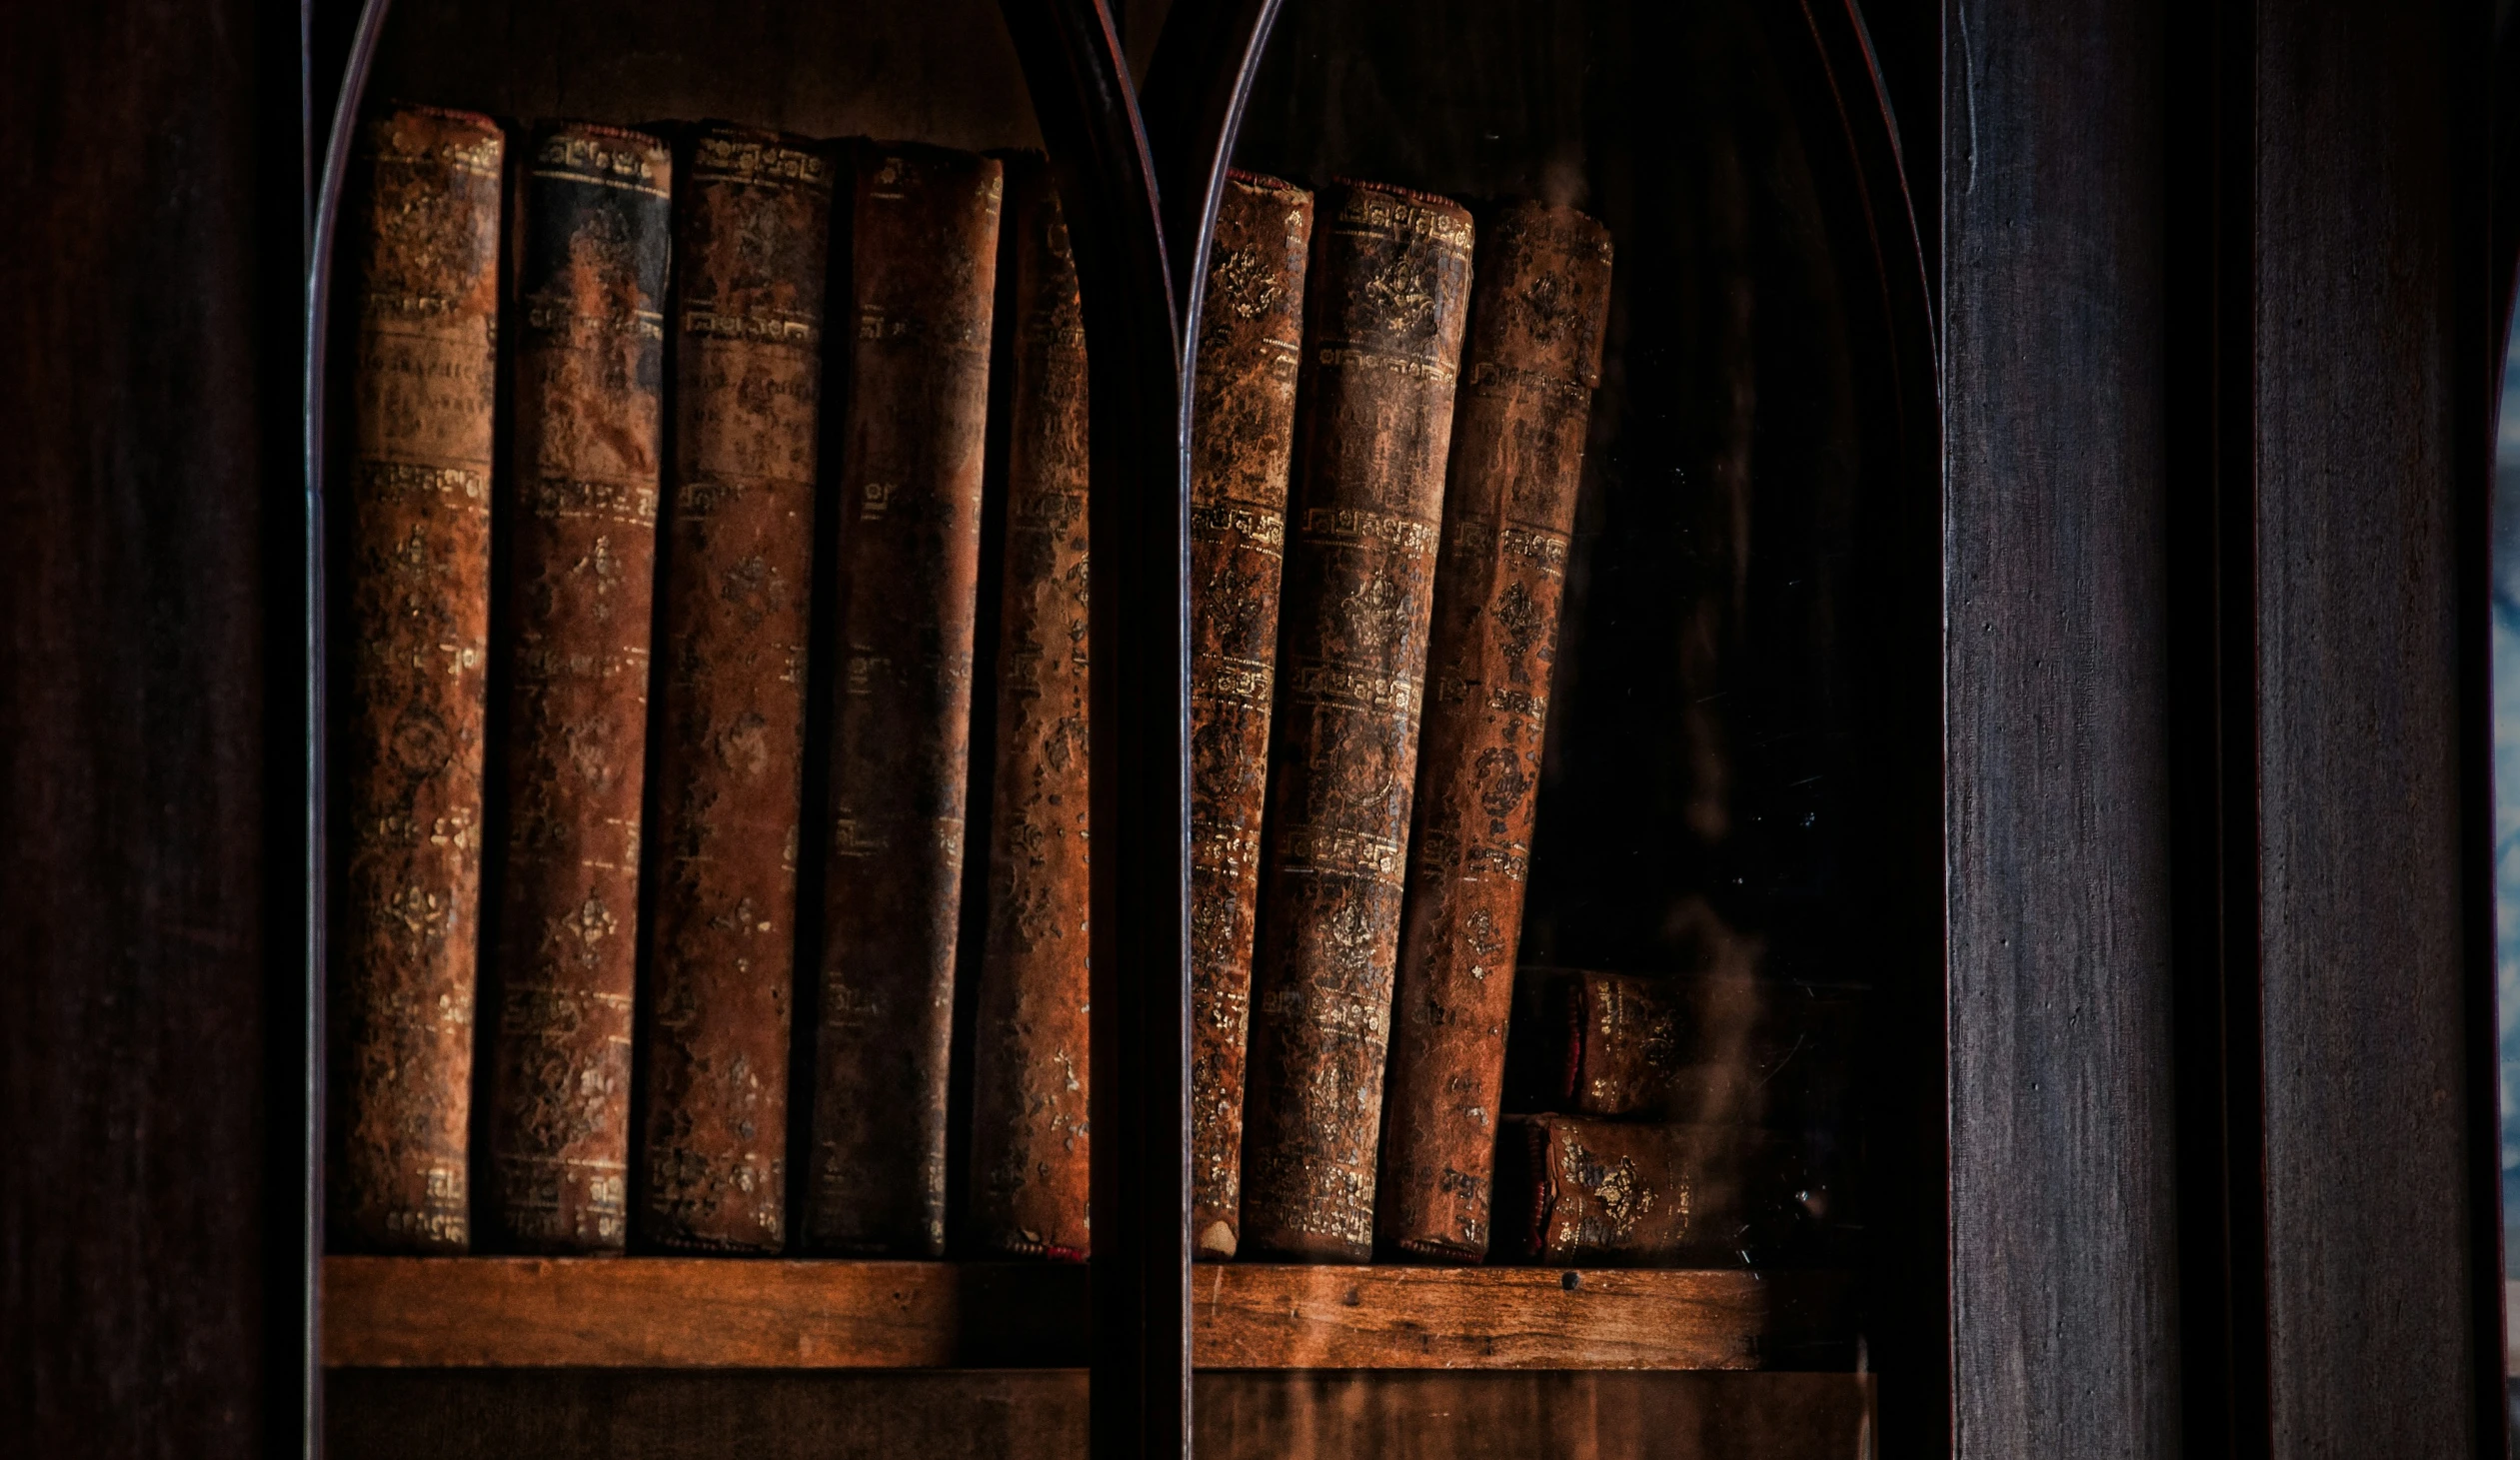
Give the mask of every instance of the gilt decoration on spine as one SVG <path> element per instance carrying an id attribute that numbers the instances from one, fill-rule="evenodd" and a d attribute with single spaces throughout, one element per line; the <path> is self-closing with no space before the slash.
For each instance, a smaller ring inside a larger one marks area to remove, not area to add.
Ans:
<path id="1" fill-rule="evenodd" d="M 1191 524 L 1193 1231 L 1195 1251 L 1204 1259 L 1231 1258 L 1238 1248 L 1245 1066 L 1287 493 L 1312 211 L 1311 193 L 1277 180 L 1230 172 L 1218 213 L 1200 336 L 1192 447 Z"/>
<path id="2" fill-rule="evenodd" d="M 673 1249 L 777 1252 L 784 1245 L 787 1117 L 820 387 L 833 165 L 812 143 L 712 122 L 696 130 L 681 190 L 676 245 L 674 460 L 667 512 L 655 780 L 654 919 L 647 1019 L 643 1168 L 637 1215 L 642 1238 Z"/>
<path id="3" fill-rule="evenodd" d="M 1499 1150 L 1495 1210 L 1497 1247 L 1516 1260 L 1544 1265 L 1748 1265 L 1790 1239 L 1802 1217 L 1795 1197 L 1801 1158 L 1792 1143 L 1747 1126 L 1693 1123 L 1630 1123 L 1557 1115 L 1508 1116 Z"/>
<path id="4" fill-rule="evenodd" d="M 522 1250 L 605 1253 L 625 1247 L 632 1013 L 662 424 L 663 312 L 669 254 L 671 155 L 663 142 L 643 134 L 584 123 L 538 128 L 527 165 L 519 283 L 508 610 L 512 646 L 504 747 L 507 801 L 495 960 L 499 1004 L 493 1075 L 491 1214 L 501 1245 Z"/>
<path id="5" fill-rule="evenodd" d="M 824 944 L 819 971 L 807 1243 L 816 1251 L 911 1257 L 942 1255 L 945 1237 L 947 1070 L 962 867 L 991 327 L 1002 180 L 1001 164 L 976 155 L 910 144 L 868 144 L 857 151 L 852 241 L 851 392 L 843 426 L 839 492 L 841 601 L 834 674 Z"/>
<path id="6" fill-rule="evenodd" d="M 1010 271 L 1012 318 L 998 323 L 1011 337 L 1003 608 L 999 634 L 995 763 L 985 944 L 980 967 L 975 1051 L 970 1230 L 976 1249 L 992 1253 L 1079 1259 L 1089 1252 L 1088 1027 L 1089 1023 L 1088 409 L 1084 326 L 1075 261 L 1046 162 L 1029 155 L 1009 161 L 1001 269 Z"/>
<path id="7" fill-rule="evenodd" d="M 1592 396 L 1598 378 L 1611 263 L 1607 231 L 1571 209 L 1516 202 L 1483 222 L 1454 424 L 1428 662 L 1407 894 L 1394 1005 L 1376 1219 L 1384 1246 L 1408 1258 L 1477 1262 L 1489 1243 L 1489 1195 L 1533 812 L 1561 599 Z"/>
<path id="8" fill-rule="evenodd" d="M 352 241 L 356 321 L 350 384 L 346 599 L 348 673 L 341 725 L 343 923 L 333 954 L 329 1225 L 336 1245 L 374 1250 L 457 1253 L 470 1245 L 467 1181 L 479 928 L 498 279 L 504 137 L 487 117 L 407 107 L 389 112 L 361 129 Z"/>
<path id="9" fill-rule="evenodd" d="M 1311 267 L 1284 597 L 1284 630 L 1251 1030 L 1242 1237 L 1260 1252 L 1334 1261 L 1365 1262 L 1372 1252 L 1376 1149 L 1446 458 L 1470 278 L 1472 228 L 1468 213 L 1449 201 L 1381 186 L 1348 184 L 1326 194 Z"/>

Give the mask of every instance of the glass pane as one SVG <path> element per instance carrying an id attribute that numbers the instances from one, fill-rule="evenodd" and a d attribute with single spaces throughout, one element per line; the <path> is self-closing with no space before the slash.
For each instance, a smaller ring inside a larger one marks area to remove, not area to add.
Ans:
<path id="1" fill-rule="evenodd" d="M 1654 1454 L 1682 1433 L 1709 1455 L 1863 1454 L 1873 1435 L 1874 1377 L 1933 1362 L 1888 1274 L 1909 1250 L 1906 1172 L 1939 1129 L 1935 929 L 1934 639 L 1932 485 L 1902 475 L 1883 286 L 1842 128 L 1805 21 L 1751 5 L 1288 3 L 1252 96 L 1211 264 L 1194 455 L 1195 1232 L 1201 1454 Z"/>
<path id="2" fill-rule="evenodd" d="M 382 34 L 337 243 L 328 507 L 332 1053 L 326 1418 L 334 1456 L 643 1455 L 706 1443 L 760 1455 L 1081 1455 L 1086 1444 L 1086 397 L 1078 280 L 1017 57 L 995 5 L 399 0 Z"/>
<path id="3" fill-rule="evenodd" d="M 336 258 L 327 564 L 334 1227 L 326 1271 L 327 1421 L 337 1456 L 667 1452 L 703 1433 L 760 1453 L 1076 1455 L 1085 1447 L 1083 363 L 1073 266 L 1014 54 L 990 5 L 405 0 L 385 30 Z M 1254 983 L 1214 987 L 1201 1042 L 1200 1225 L 1198 1439 L 1209 1456 L 1396 1449 L 1637 1454 L 1685 1434 L 1710 1455 L 1859 1454 L 1932 1350 L 1930 1183 L 1906 1180 L 1939 1139 L 1933 483 L 1905 472 L 1900 428 L 1930 393 L 1887 319 L 1871 217 L 1813 35 L 1777 7 L 1512 4 L 1296 5 L 1281 20 L 1244 137 L 1202 342 L 1200 557 L 1201 957 L 1244 951 Z"/>

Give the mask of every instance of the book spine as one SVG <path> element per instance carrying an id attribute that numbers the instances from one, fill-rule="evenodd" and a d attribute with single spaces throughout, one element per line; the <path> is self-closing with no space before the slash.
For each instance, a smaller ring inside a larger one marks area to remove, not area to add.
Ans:
<path id="1" fill-rule="evenodd" d="M 1446 455 L 1470 277 L 1472 222 L 1456 204 L 1378 186 L 1346 185 L 1330 192 L 1313 249 L 1296 450 L 1296 513 L 1286 568 L 1282 662 L 1252 1017 L 1242 1237 L 1262 1253 L 1362 1262 L 1372 1253 L 1376 1148 Z"/>
<path id="2" fill-rule="evenodd" d="M 499 251 L 504 135 L 487 117 L 402 108 L 362 128 L 350 410 L 346 595 L 349 672 L 342 729 L 344 897 L 333 987 L 329 1224 L 337 1246 L 447 1253 L 469 1247 L 467 1174 L 480 892 Z"/>
<path id="3" fill-rule="evenodd" d="M 1522 1260 L 1543 1265 L 1604 1264 L 1616 1265 L 1737 1264 L 1790 1238 L 1796 1226 L 1795 1158 L 1790 1146 L 1751 1128 L 1710 1124 L 1632 1124 L 1554 1115 L 1508 1117 L 1500 1147 L 1497 1217 L 1499 1247 Z"/>
<path id="4" fill-rule="evenodd" d="M 1313 206 L 1311 193 L 1271 179 L 1231 172 L 1220 203 L 1198 350 L 1191 470 L 1191 701 L 1192 707 L 1191 883 L 1193 1227 L 1195 1250 L 1204 1259 L 1231 1258 L 1239 1245 L 1245 1068 L 1287 495 Z"/>
<path id="5" fill-rule="evenodd" d="M 667 509 L 655 780 L 656 860 L 647 1025 L 640 1235 L 664 1248 L 776 1252 L 784 1245 L 787 1117 L 819 399 L 833 166 L 815 147 L 780 135 L 712 123 L 697 129 L 680 193 L 676 242 L 674 470 Z"/>
<path id="6" fill-rule="evenodd" d="M 1383 1244 L 1409 1257 L 1478 1262 L 1489 1244 L 1488 1201 L 1528 853 L 1565 569 L 1607 304 L 1611 249 L 1605 228 L 1574 210 L 1519 202 L 1482 224 L 1454 428 L 1432 623 L 1407 893 L 1393 1012 L 1377 1214 Z"/>
<path id="7" fill-rule="evenodd" d="M 519 293 L 508 614 L 511 649 L 504 750 L 507 805 L 494 957 L 499 1001 L 492 1114 L 493 1224 L 504 1247 L 551 1252 L 617 1252 L 625 1246 L 632 1011 L 662 426 L 663 308 L 669 254 L 671 154 L 647 135 L 582 123 L 538 128 L 525 179 Z"/>
<path id="8" fill-rule="evenodd" d="M 1040 158 L 1011 162 L 1000 268 L 1011 275 L 1011 382 L 1005 468 L 1005 549 L 985 937 L 980 967 L 974 1060 L 970 1235 L 977 1250 L 1080 1260 L 1090 1252 L 1089 1077 L 1088 402 L 1084 328 L 1076 267 L 1055 189 Z"/>
<path id="9" fill-rule="evenodd" d="M 1531 1092 L 1550 1107 L 1597 1116 L 1641 1116 L 1692 1123 L 1770 1123 L 1804 1116 L 1812 1099 L 1828 1097 L 1846 1062 L 1861 1004 L 1856 991 L 1844 985 L 1817 985 L 1749 977 L 1706 975 L 1633 975 L 1581 970 L 1550 970 L 1548 991 L 1538 1000 L 1564 1052 L 1558 1076 L 1550 1087 Z"/>
<path id="10" fill-rule="evenodd" d="M 1659 1111 L 1680 1074 L 1696 1062 L 1701 1037 L 1685 1005 L 1690 1001 L 1666 979 L 1582 971 L 1564 972 L 1548 1001 L 1556 1023 L 1563 1029 L 1564 1064 L 1547 1104 L 1588 1115 L 1627 1116 Z"/>
<path id="11" fill-rule="evenodd" d="M 1002 176 L 998 161 L 939 148 L 875 144 L 861 149 L 855 168 L 851 380 L 841 481 L 841 599 L 830 767 L 830 822 L 810 1144 L 808 1242 L 819 1251 L 899 1256 L 941 1256 L 945 1234 L 947 1074 L 964 830 L 990 344 Z"/>

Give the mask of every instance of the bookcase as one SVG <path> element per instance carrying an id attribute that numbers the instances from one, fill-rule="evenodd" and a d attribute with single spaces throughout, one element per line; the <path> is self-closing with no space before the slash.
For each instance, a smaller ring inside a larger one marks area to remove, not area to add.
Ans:
<path id="1" fill-rule="evenodd" d="M 1484 202 L 1523 197 L 1583 205 L 1610 225 L 1618 280 L 1586 459 L 1520 961 L 1650 972 L 1747 971 L 1857 989 L 1868 1005 L 1861 1048 L 1829 1051 L 1851 1093 L 1818 1129 L 1836 1221 L 1793 1254 L 1743 1253 L 1723 1267 L 1190 1263 L 1177 1235 L 1185 1069 L 1168 1056 L 1167 1021 L 1187 1017 L 1163 926 L 1184 824 L 1159 775 L 1096 804 L 1096 845 L 1120 847 L 1097 905 L 1120 925 L 1096 951 L 1095 1257 L 1085 1264 L 801 1258 L 326 1255 L 318 1326 L 332 1454 L 490 1453 L 571 1442 L 534 1426 L 595 1394 L 679 1393 L 664 1435 L 614 1442 L 642 1455 L 762 1402 L 747 1386 L 782 1381 L 792 1427 L 829 1406 L 1007 1406 L 1026 1440 L 943 1439 L 943 1453 L 1082 1453 L 1077 1399 L 1090 1388 L 1094 1452 L 1120 1454 L 1179 1425 L 1190 1372 L 1202 1454 L 1355 1450 L 1371 1425 L 1401 1426 L 1442 1449 L 1610 1446 L 1646 1413 L 1732 1435 L 1744 1456 L 1846 1451 L 1872 1432 L 1874 1368 L 1907 1382 L 1920 1287 L 1895 1277 L 1930 1224 L 1915 1210 L 1935 1061 L 1910 1059 L 1939 994 L 1931 920 L 1933 623 L 1930 345 L 1921 261 L 1885 104 L 1855 18 L 1734 2 L 1688 12 L 1560 4 L 1140 10 L 1114 31 L 1092 5 L 631 5 L 554 0 L 408 0 L 364 18 L 340 123 L 390 98 L 517 118 L 572 117 L 616 125 L 705 116 L 814 136 L 873 135 L 976 149 L 1049 146 L 1084 276 L 1094 406 L 1096 670 L 1118 686 L 1096 766 L 1178 755 L 1188 690 L 1164 670 L 1187 585 L 1164 548 L 1179 526 L 1184 285 L 1203 274 L 1212 175 L 1223 162 L 1314 186 L 1355 177 Z M 1570 1418 L 1569 1402 L 1616 1408 L 1618 1421 Z"/>
<path id="2" fill-rule="evenodd" d="M 2512 42 L 2476 7 L 2264 0 L 2186 15 L 2110 2 L 1172 1 L 404 0 L 155 10 L 104 0 L 0 21 L 0 96 L 37 142 L 0 186 L 22 223 L 0 254 L 31 289 L 0 375 L 0 419 L 50 490 L 13 496 L 28 551 L 0 588 L 0 771 L 15 815 L 0 925 L 31 930 L 4 1043 L 22 1181 L 0 1191 L 2 1410 L 30 1453 L 1096 1455 L 2499 1454 L 2504 1443 L 2480 634 L 2489 389 L 2514 272 Z M 618 125 L 716 117 L 807 133 L 1047 150 L 1074 233 L 1093 372 L 1098 763 L 1098 773 L 1092 1261 L 390 1255 L 325 1251 L 321 1127 L 335 833 L 331 601 L 345 161 L 353 121 L 387 99 Z M 1473 201 L 1573 201 L 1609 226 L 1618 290 L 1585 471 L 1526 902 L 1523 961 L 1655 973 L 1719 955 L 1863 995 L 1825 1194 L 1834 1218 L 1792 1250 L 1677 1266 L 1192 1261 L 1181 791 L 1186 351 L 1225 164 L 1323 188 L 1349 177 Z"/>

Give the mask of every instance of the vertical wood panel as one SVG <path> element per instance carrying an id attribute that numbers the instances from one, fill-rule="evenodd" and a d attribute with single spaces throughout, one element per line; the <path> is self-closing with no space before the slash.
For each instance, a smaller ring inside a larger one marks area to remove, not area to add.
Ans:
<path id="1" fill-rule="evenodd" d="M 2459 158 L 2482 158 L 2481 116 L 2461 112 L 2487 51 L 2481 6 L 2273 3 L 2258 6 L 2255 67 L 2254 358 L 2259 898 L 2268 1412 L 2273 1455 L 2453 1456 L 2479 1452 L 2476 1249 L 2471 1240 L 2471 1119 L 2468 1002 L 2476 911 L 2463 888 L 2468 815 L 2485 814 L 2486 782 L 2463 771 L 2463 717 L 2485 713 L 2464 682 L 2462 628 L 2481 633 L 2482 596 L 2462 597 L 2459 535 L 2483 526 L 2469 505 L 2481 491 L 2488 285 L 2479 206 L 2484 179 L 2454 172 Z"/>
<path id="2" fill-rule="evenodd" d="M 2175 1444 L 2177 1363 L 2169 1025 L 2161 357 L 2163 17 L 2146 5 L 1957 0 L 1944 13 L 1942 288 L 1945 307 L 1945 736 L 1954 1453 L 1965 1457 L 2160 1455 Z"/>
<path id="3" fill-rule="evenodd" d="M 240 0 L 189 5 L 109 0 L 86 6 L 0 6 L 0 438 L 9 453 L 0 502 L 9 537 L 0 597 L 0 1407 L 12 1456 L 243 1456 L 264 1440 L 267 1251 L 295 1238 L 294 1210 L 265 1208 L 265 1049 L 276 1036 L 267 990 L 263 538 L 270 508 L 294 500 L 287 456 L 266 456 L 265 347 L 289 340 L 297 253 L 295 71 L 269 60 L 271 8 Z M 276 138 L 260 107 L 276 104 L 288 125 Z M 257 211 L 276 186 L 280 217 Z"/>

